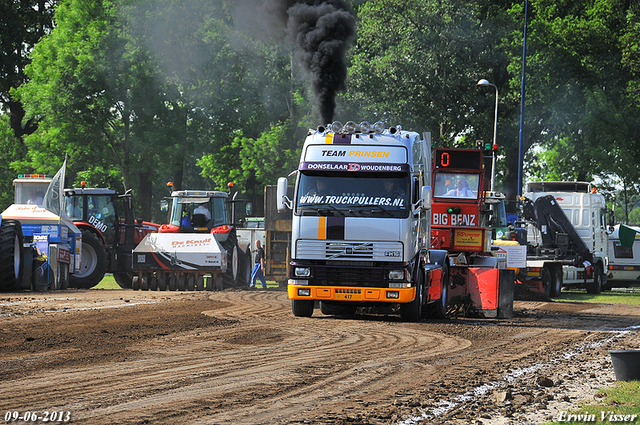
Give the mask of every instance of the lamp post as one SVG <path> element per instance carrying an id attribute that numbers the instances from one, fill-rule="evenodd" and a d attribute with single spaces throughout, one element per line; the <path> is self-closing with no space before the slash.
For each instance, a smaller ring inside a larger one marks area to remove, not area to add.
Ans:
<path id="1" fill-rule="evenodd" d="M 490 190 L 494 192 L 495 168 L 495 160 L 496 162 L 495 147 L 497 146 L 496 137 L 497 131 L 498 109 L 498 90 L 497 86 L 491 83 L 485 79 L 480 79 L 477 84 L 479 86 L 490 86 L 494 88 L 496 93 L 495 108 L 494 131 L 493 135 L 492 156 L 492 166 L 491 177 Z"/>

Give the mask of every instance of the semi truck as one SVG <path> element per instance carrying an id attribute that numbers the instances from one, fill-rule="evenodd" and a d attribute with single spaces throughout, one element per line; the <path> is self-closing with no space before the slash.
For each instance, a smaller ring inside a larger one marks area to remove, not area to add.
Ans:
<path id="1" fill-rule="evenodd" d="M 388 314 L 399 314 L 404 321 L 418 321 L 424 316 L 442 317 L 446 314 L 448 279 L 445 250 L 429 250 L 431 193 L 431 155 L 430 134 L 421 135 L 416 132 L 402 130 L 401 126 L 385 128 L 384 123 L 337 122 L 308 131 L 297 171 L 293 198 L 287 195 L 288 177 L 278 178 L 277 191 L 278 211 L 292 210 L 291 259 L 289 264 L 287 289 L 294 316 L 311 317 L 317 303 L 323 315 L 352 316 L 360 306 Z"/>
<path id="2" fill-rule="evenodd" d="M 518 270 L 517 279 L 529 291 L 549 297 L 559 295 L 563 286 L 585 288 L 588 293 L 599 294 L 606 284 L 609 264 L 608 243 L 608 226 L 605 200 L 589 182 L 549 181 L 549 182 L 527 182 L 525 194 L 519 198 L 522 210 L 520 220 L 515 223 L 515 238 L 520 246 L 526 246 L 526 256 Z"/>

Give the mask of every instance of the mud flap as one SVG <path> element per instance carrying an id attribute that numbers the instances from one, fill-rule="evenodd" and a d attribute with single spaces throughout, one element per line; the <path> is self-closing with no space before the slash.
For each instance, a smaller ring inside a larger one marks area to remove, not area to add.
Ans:
<path id="1" fill-rule="evenodd" d="M 509 319 L 513 317 L 513 306 L 515 282 L 515 271 L 508 269 L 500 269 L 499 273 L 498 307 L 497 318 Z"/>

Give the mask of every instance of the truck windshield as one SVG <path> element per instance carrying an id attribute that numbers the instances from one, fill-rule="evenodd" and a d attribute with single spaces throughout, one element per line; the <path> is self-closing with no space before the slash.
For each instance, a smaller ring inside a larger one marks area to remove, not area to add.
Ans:
<path id="1" fill-rule="evenodd" d="M 408 217 L 410 209 L 410 180 L 407 173 L 350 173 L 346 172 L 329 174 L 307 173 L 301 173 L 298 184 L 296 208 L 296 214 L 301 215 L 386 217 L 399 218 Z"/>
<path id="2" fill-rule="evenodd" d="M 459 198 L 476 199 L 478 196 L 479 176 L 471 174 L 445 173 L 437 173 L 435 180 L 434 197 L 451 198 L 455 197 Z"/>

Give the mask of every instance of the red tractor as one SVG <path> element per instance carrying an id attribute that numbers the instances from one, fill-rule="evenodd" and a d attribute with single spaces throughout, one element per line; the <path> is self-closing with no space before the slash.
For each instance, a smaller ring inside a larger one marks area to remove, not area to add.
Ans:
<path id="1" fill-rule="evenodd" d="M 80 188 L 64 190 L 65 199 L 64 207 L 67 214 L 82 233 L 81 267 L 79 272 L 71 276 L 69 285 L 79 288 L 90 288 L 98 284 L 107 272 L 112 274 L 121 288 L 131 288 L 133 276 L 132 267 L 132 252 L 135 247 L 147 234 L 156 232 L 161 225 L 134 219 L 134 205 L 131 189 L 120 195 L 113 190 L 104 188 L 85 188 L 84 181 Z"/>
<path id="2" fill-rule="evenodd" d="M 431 241 L 431 248 L 446 250 L 449 264 L 450 284 L 448 298 L 450 307 L 486 317 L 511 317 L 513 308 L 514 274 L 492 254 L 492 225 L 490 204 L 487 200 L 487 194 L 483 150 L 479 149 L 454 149 L 436 148 L 434 154 Z"/>

